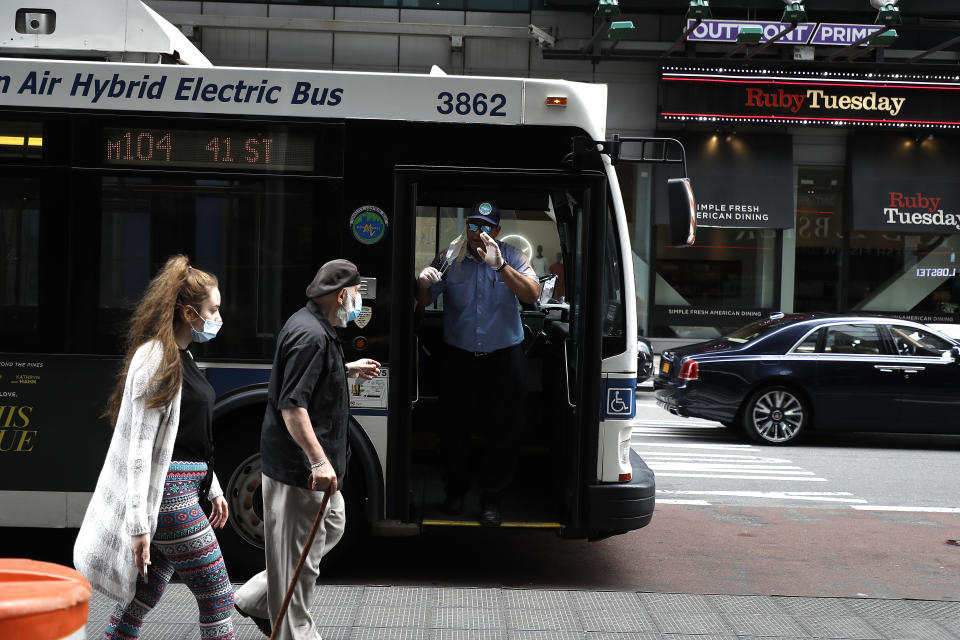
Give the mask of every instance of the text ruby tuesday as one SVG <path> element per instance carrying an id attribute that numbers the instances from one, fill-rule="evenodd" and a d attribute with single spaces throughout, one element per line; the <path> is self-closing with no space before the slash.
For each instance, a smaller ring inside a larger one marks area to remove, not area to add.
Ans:
<path id="1" fill-rule="evenodd" d="M 793 113 L 797 113 L 804 108 L 811 110 L 832 110 L 885 112 L 892 116 L 898 115 L 908 99 L 902 97 L 878 96 L 877 92 L 871 91 L 865 95 L 849 95 L 831 92 L 827 89 L 813 88 L 800 92 L 790 92 L 782 88 L 768 91 L 761 88 L 746 88 L 745 107 L 762 107 L 786 109 Z"/>

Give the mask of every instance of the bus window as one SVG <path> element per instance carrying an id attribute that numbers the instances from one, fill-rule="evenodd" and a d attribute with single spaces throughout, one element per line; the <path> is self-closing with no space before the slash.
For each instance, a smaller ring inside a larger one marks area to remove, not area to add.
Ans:
<path id="1" fill-rule="evenodd" d="M 317 221 L 318 203 L 338 202 L 336 188 L 322 188 L 327 182 L 229 178 L 195 178 L 169 176 L 104 176 L 101 181 L 102 205 L 98 339 L 101 352 L 119 353 L 120 341 L 128 313 L 156 268 L 169 254 L 186 253 L 193 263 L 218 275 L 223 296 L 225 329 L 220 338 L 197 349 L 201 357 L 271 359 L 275 335 L 288 315 L 303 302 L 303 288 L 324 256 L 332 255 L 338 239 L 322 232 L 322 222 Z"/>
<path id="2" fill-rule="evenodd" d="M 445 271 L 446 251 L 450 249 L 455 239 L 462 233 L 464 226 L 464 219 L 467 209 L 451 207 L 425 206 L 417 206 L 415 236 L 416 240 L 414 260 L 415 270 L 413 275 L 415 279 L 424 267 L 431 264 L 443 252 L 441 262 L 435 265 L 440 271 Z M 442 296 L 432 304 L 429 308 L 442 310 Z"/>
<path id="3" fill-rule="evenodd" d="M 612 208 L 608 208 L 602 284 L 603 332 L 602 354 L 604 358 L 623 353 L 626 349 L 625 322 L 625 312 L 623 296 L 623 268 L 619 240 Z"/>
<path id="4" fill-rule="evenodd" d="M 529 210 L 502 210 L 500 241 L 508 243 L 522 251 L 539 276 L 551 275 L 550 267 L 555 266 L 554 272 L 562 272 L 562 259 L 558 258 L 560 254 L 560 242 L 555 218 L 551 211 Z M 443 273 L 445 264 L 456 259 L 460 244 L 455 242 L 463 232 L 465 220 L 470 208 L 417 206 L 415 238 L 414 277 L 426 266 L 432 264 Z M 442 296 L 431 305 L 431 309 L 442 310 Z"/>
<path id="5" fill-rule="evenodd" d="M 40 268 L 39 257 L 40 253 L 41 181 L 30 178 L 5 178 L 0 178 L 0 257 L 2 264 L 0 271 L 0 334 L 7 345 L 17 344 L 22 348 L 24 339 L 29 340 L 38 333 Z"/>

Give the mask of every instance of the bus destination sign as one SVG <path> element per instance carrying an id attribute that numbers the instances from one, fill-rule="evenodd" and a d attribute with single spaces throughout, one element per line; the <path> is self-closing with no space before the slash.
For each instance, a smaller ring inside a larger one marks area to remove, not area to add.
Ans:
<path id="1" fill-rule="evenodd" d="M 293 134 L 286 130 L 277 130 L 257 133 L 232 131 L 206 131 L 164 128 L 107 127 L 103 130 L 101 160 L 109 165 L 178 167 L 193 168 L 312 172 L 314 168 L 315 138 L 308 134 Z"/>

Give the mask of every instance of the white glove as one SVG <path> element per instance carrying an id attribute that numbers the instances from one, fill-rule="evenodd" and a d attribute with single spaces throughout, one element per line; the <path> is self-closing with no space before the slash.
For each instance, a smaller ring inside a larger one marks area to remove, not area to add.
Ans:
<path id="1" fill-rule="evenodd" d="M 480 235 L 485 245 L 485 250 L 480 248 L 477 249 L 478 256 L 489 266 L 494 269 L 499 268 L 504 261 L 501 252 L 499 245 L 485 232 Z"/>
<path id="2" fill-rule="evenodd" d="M 418 278 L 418 283 L 420 288 L 427 289 L 441 280 L 441 274 L 437 269 L 431 266 L 428 266 L 422 270 Z"/>

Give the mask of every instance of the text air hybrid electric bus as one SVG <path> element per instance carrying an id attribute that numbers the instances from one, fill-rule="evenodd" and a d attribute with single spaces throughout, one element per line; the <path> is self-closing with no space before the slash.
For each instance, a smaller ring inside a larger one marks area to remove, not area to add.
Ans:
<path id="1" fill-rule="evenodd" d="M 232 573 L 241 577 L 261 564 L 260 482 L 259 437 L 276 334 L 288 316 L 305 303 L 304 289 L 321 263 L 339 256 L 357 263 L 363 279 L 364 312 L 341 333 L 347 358 L 372 357 L 385 364 L 381 378 L 351 388 L 351 459 L 346 491 L 351 530 L 387 535 L 417 532 L 428 526 L 475 526 L 479 515 L 468 509 L 457 520 L 443 515 L 437 440 L 444 426 L 459 417 L 442 414 L 437 396 L 441 376 L 458 374 L 437 369 L 443 306 L 415 309 L 415 276 L 462 231 L 464 216 L 475 201 L 493 201 L 504 211 L 501 238 L 526 251 L 562 283 L 548 303 L 521 310 L 525 333 L 527 392 L 518 477 L 503 509 L 503 527 L 549 527 L 570 538 L 597 538 L 644 527 L 654 509 L 654 476 L 629 446 L 635 407 L 637 331 L 633 270 L 623 205 L 610 155 L 597 150 L 605 135 L 605 86 L 531 79 L 305 71 L 71 60 L 35 49 L 0 61 L 0 526 L 78 527 L 96 481 L 112 431 L 101 414 L 120 363 L 125 322 L 149 279 L 170 254 L 183 253 L 220 278 L 225 326 L 215 341 L 192 348 L 217 393 L 214 428 L 216 469 L 230 504 L 230 521 L 220 536 Z M 480 396 L 471 411 L 488 411 L 496 420 L 497 400 Z"/>

